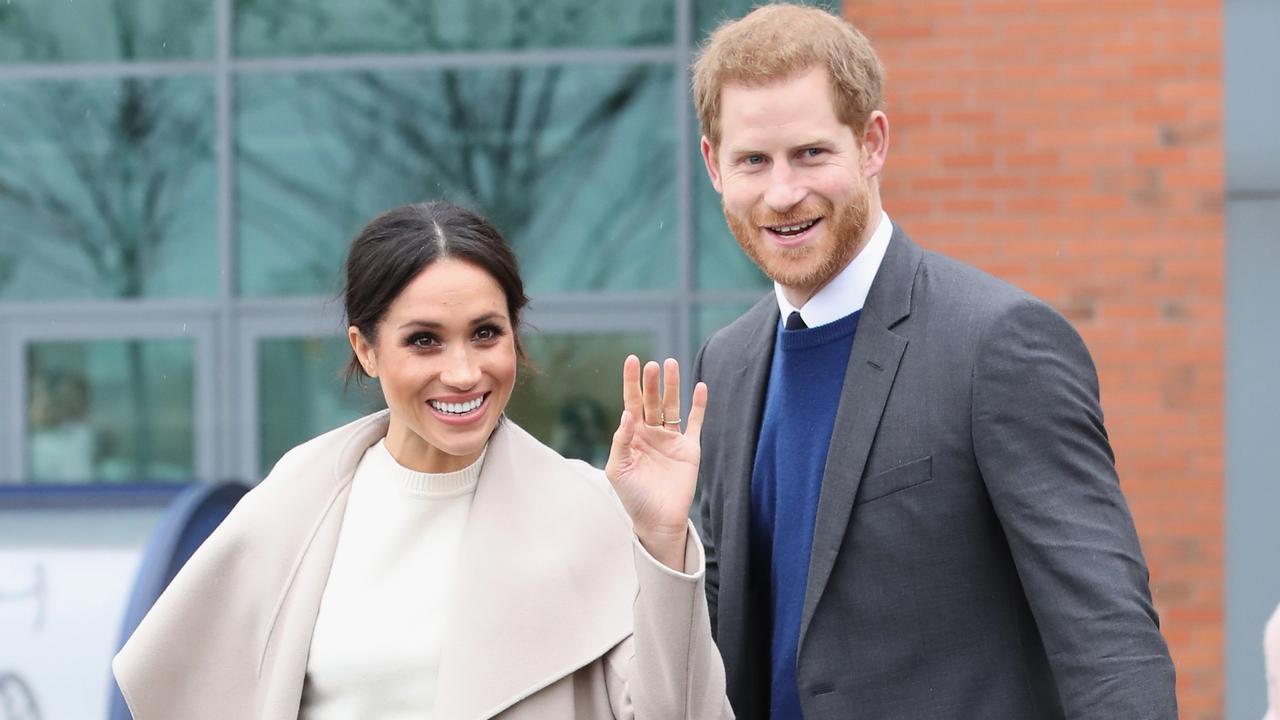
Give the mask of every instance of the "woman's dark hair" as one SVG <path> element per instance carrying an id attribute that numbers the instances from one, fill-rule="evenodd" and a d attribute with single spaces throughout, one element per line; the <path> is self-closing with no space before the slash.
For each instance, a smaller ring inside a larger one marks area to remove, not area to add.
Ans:
<path id="1" fill-rule="evenodd" d="M 430 265 L 447 257 L 472 263 L 492 276 L 504 293 L 518 357 L 524 360 L 524 352 L 519 338 L 520 314 L 528 302 L 514 253 L 496 228 L 478 214 L 448 202 L 434 201 L 400 206 L 382 213 L 369 222 L 354 239 L 348 253 L 344 294 L 345 311 L 348 325 L 356 326 L 368 343 L 376 343 L 378 325 L 395 299 L 409 282 Z M 347 382 L 363 380 L 367 376 L 354 352 L 345 372 Z"/>

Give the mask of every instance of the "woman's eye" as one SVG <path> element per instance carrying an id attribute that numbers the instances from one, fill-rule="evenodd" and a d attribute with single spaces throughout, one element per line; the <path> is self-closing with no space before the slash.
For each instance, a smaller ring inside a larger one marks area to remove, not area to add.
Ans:
<path id="1" fill-rule="evenodd" d="M 438 345 L 438 340 L 435 336 L 428 334 L 417 334 L 410 337 L 409 342 L 412 345 L 419 348 L 429 348 Z"/>
<path id="2" fill-rule="evenodd" d="M 476 340 L 485 341 L 494 340 L 501 336 L 501 331 L 499 328 L 492 326 L 484 326 L 477 329 L 474 336 Z"/>

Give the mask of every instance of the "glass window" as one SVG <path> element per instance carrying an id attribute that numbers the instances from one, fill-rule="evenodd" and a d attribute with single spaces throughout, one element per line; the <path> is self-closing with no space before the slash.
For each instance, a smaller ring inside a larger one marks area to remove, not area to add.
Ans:
<path id="1" fill-rule="evenodd" d="M 194 475 L 194 342 L 184 339 L 133 341 L 40 341 L 27 347 L 27 471 L 31 482 L 49 483 L 188 481 Z"/>
<path id="2" fill-rule="evenodd" d="M 0 298 L 37 299 L 209 296 L 216 293 L 217 234 L 216 177 L 213 155 L 213 86 L 210 77 L 184 77 L 4 82 L 0 87 L 0 235 Z"/>
<path id="3" fill-rule="evenodd" d="M 538 48 L 637 46 L 670 44 L 674 38 L 674 0 L 432 0 L 428 2 L 404 0 L 237 0 L 234 31 L 238 55 L 267 56 L 351 53 L 394 53 L 492 50 Z"/>
<path id="4" fill-rule="evenodd" d="M 758 0 L 693 0 L 695 33 L 693 42 L 700 43 L 718 26 L 728 20 L 739 18 L 761 4 Z M 842 14 L 842 3 L 838 0 L 790 0 L 798 4 L 821 7 L 835 14 Z"/>
<path id="5" fill-rule="evenodd" d="M 6 0 L 0 7 L 0 62 L 68 62 L 208 58 L 212 56 L 213 43 L 212 0 L 90 0 L 86 1 Z"/>
<path id="6" fill-rule="evenodd" d="M 274 338 L 260 342 L 258 346 L 259 395 L 258 400 L 260 474 L 265 474 L 287 450 L 307 440 L 385 406 L 375 382 L 361 386 L 353 381 L 345 391 L 342 372 L 351 354 L 350 346 L 346 337 L 311 337 L 307 338 Z"/>
<path id="7" fill-rule="evenodd" d="M 590 66 L 418 71 L 241 75 L 237 82 L 238 131 L 237 170 L 241 292 L 246 295 L 333 294 L 340 288 L 340 265 L 351 238 L 371 216 L 400 203 L 438 198 L 455 200 L 487 215 L 517 249 L 527 287 L 533 293 L 553 291 L 664 289 L 674 287 L 676 235 L 674 184 L 673 71 L 668 65 Z"/>
<path id="8" fill-rule="evenodd" d="M 522 337 L 534 369 L 523 369 L 506 413 L 522 427 L 567 457 L 582 459 L 602 469 L 606 462 L 612 438 L 622 411 L 621 378 L 623 359 L 631 352 L 646 360 L 652 357 L 653 338 L 647 333 L 572 334 L 566 333 L 530 333 Z"/>

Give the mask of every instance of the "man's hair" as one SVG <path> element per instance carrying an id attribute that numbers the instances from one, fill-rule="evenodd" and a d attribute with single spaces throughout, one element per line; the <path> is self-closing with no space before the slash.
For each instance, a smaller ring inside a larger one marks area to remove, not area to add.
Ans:
<path id="1" fill-rule="evenodd" d="M 698 53 L 692 68 L 693 95 L 702 131 L 714 148 L 718 148 L 721 136 L 720 119 L 720 99 L 723 86 L 730 84 L 758 87 L 787 79 L 814 67 L 825 67 L 830 78 L 837 117 L 860 137 L 862 127 L 872 112 L 883 108 L 882 86 L 883 66 L 866 37 L 848 22 L 818 8 L 779 3 L 761 6 L 739 19 L 724 22 L 711 34 Z"/>

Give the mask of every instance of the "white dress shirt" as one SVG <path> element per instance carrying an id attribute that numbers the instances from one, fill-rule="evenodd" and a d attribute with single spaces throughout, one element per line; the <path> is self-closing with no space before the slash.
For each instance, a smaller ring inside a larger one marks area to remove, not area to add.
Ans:
<path id="1" fill-rule="evenodd" d="M 800 308 L 796 308 L 786 299 L 782 285 L 775 283 L 775 292 L 783 323 L 792 312 L 798 310 L 807 327 L 814 328 L 845 317 L 862 308 L 889 244 L 892 233 L 892 223 L 887 213 L 882 210 L 880 221 L 869 240 L 848 265 L 842 270 Z"/>

